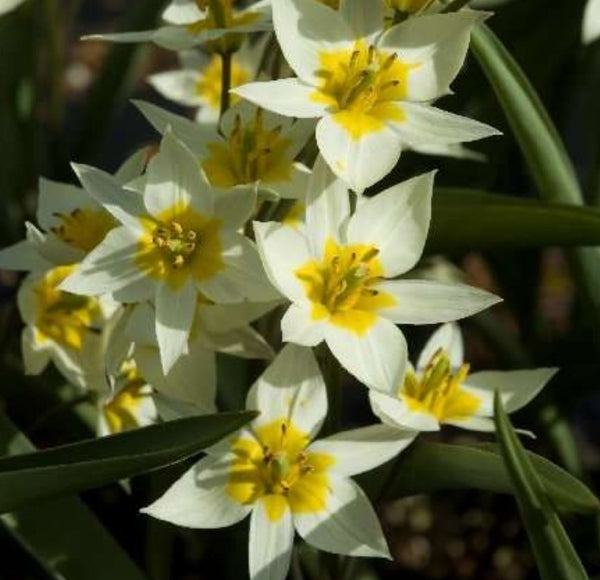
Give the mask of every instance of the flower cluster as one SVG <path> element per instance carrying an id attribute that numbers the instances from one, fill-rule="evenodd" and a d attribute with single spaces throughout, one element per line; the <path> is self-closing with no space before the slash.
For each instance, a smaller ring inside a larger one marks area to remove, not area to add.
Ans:
<path id="1" fill-rule="evenodd" d="M 196 109 L 194 121 L 145 102 L 135 105 L 162 136 L 158 151 L 139 150 L 113 175 L 87 165 L 72 165 L 82 187 L 40 180 L 37 224 L 26 223 L 26 240 L 0 252 L 0 267 L 28 271 L 17 296 L 24 326 L 22 345 L 26 373 L 39 374 L 51 360 L 68 381 L 95 395 L 99 408 L 98 432 L 104 434 L 218 410 L 216 353 L 270 361 L 247 395 L 247 408 L 260 413 L 250 425 L 215 445 L 144 513 L 192 529 L 228 526 L 250 515 L 249 563 L 251 578 L 285 578 L 296 532 L 316 548 L 341 555 L 390 557 L 372 504 L 351 477 L 379 466 L 398 455 L 422 431 L 438 430 L 443 424 L 484 431 L 492 430 L 492 396 L 499 390 L 510 412 L 529 402 L 553 376 L 555 369 L 470 373 L 456 321 L 493 306 L 500 298 L 474 286 L 419 277 L 413 270 L 421 258 L 428 237 L 435 172 L 423 174 L 383 189 L 376 185 L 395 168 L 403 150 L 450 155 L 464 154 L 461 144 L 497 134 L 490 126 L 440 109 L 433 102 L 447 94 L 465 59 L 471 31 L 488 14 L 468 9 L 446 13 L 429 0 L 283 0 L 255 2 L 238 11 L 231 0 L 174 0 L 162 14 L 168 25 L 152 31 L 93 37 L 126 42 L 152 41 L 179 52 L 182 70 L 156 74 L 147 79 L 164 97 Z M 330 420 L 326 437 L 315 440 L 328 415 L 328 394 L 341 386 L 323 378 L 319 361 L 340 365 L 368 389 L 370 405 L 380 423 L 344 432 Z M 427 325 L 441 323 L 413 368 L 401 325 Z M 245 33 L 268 30 L 272 23 L 274 36 L 256 41 Z M 285 344 L 276 355 L 279 331 Z"/>

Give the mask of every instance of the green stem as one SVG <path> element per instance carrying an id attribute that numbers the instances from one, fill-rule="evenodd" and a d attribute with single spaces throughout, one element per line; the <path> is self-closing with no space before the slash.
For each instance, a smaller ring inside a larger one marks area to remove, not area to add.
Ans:
<path id="1" fill-rule="evenodd" d="M 229 91 L 231 87 L 231 78 L 232 56 L 231 52 L 226 51 L 221 54 L 222 64 L 222 77 L 221 92 L 220 113 L 221 119 L 225 112 L 229 109 L 230 103 L 230 96 Z"/>
<path id="2" fill-rule="evenodd" d="M 328 402 L 328 412 L 322 434 L 327 435 L 335 433 L 340 430 L 342 417 L 342 370 L 340 364 L 326 346 L 323 349 L 324 354 L 323 359 L 323 373 L 327 388 Z"/>
<path id="3" fill-rule="evenodd" d="M 53 132 L 58 132 L 62 126 L 64 107 L 63 88 L 64 42 L 62 24 L 57 0 L 44 0 L 45 19 L 47 38 L 47 44 L 49 99 L 49 119 Z"/>

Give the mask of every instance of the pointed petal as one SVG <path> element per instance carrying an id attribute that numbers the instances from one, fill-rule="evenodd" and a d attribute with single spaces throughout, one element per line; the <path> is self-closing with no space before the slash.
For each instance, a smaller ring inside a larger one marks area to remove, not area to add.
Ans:
<path id="1" fill-rule="evenodd" d="M 417 363 L 417 369 L 420 370 L 424 369 L 436 352 L 441 348 L 449 355 L 451 364 L 453 368 L 458 368 L 464 363 L 464 347 L 462 335 L 458 324 L 452 323 L 447 323 L 436 330 L 431 336 L 425 345 L 419 356 Z"/>
<path id="2" fill-rule="evenodd" d="M 93 197 L 81 188 L 70 184 L 53 181 L 42 177 L 39 181 L 38 190 L 39 190 L 37 211 L 36 214 L 37 222 L 44 231 L 50 231 L 51 227 L 56 226 L 57 220 L 56 213 L 63 213 L 68 214 L 78 208 L 92 207 L 97 210 L 100 207 Z"/>
<path id="3" fill-rule="evenodd" d="M 373 244 L 379 251 L 378 257 L 382 263 L 386 277 L 393 277 L 412 269 L 420 258 L 425 244 L 431 217 L 431 201 L 435 172 L 431 172 L 406 181 L 392 187 L 360 204 L 348 225 L 347 238 L 350 243 Z"/>
<path id="4" fill-rule="evenodd" d="M 405 403 L 402 397 L 396 397 L 395 394 L 389 394 L 370 389 L 369 394 L 370 403 L 373 413 L 385 424 L 398 429 L 407 429 L 417 431 L 438 431 L 440 428 L 440 424 L 432 414 L 412 411 Z"/>
<path id="5" fill-rule="evenodd" d="M 246 222 L 251 216 L 254 210 L 256 202 L 256 196 L 255 191 L 244 188 L 242 189 L 233 189 L 225 191 L 218 191 L 215 193 L 214 216 L 222 220 L 226 228 L 237 230 L 243 227 Z"/>
<path id="6" fill-rule="evenodd" d="M 269 360 L 274 358 L 275 354 L 272 348 L 261 335 L 250 326 L 245 326 L 228 331 L 203 337 L 203 342 L 207 344 L 211 350 L 243 358 L 254 359 L 262 359 Z"/>
<path id="7" fill-rule="evenodd" d="M 164 97 L 176 103 L 186 106 L 201 106 L 204 102 L 196 88 L 200 75 L 197 71 L 189 70 L 179 70 L 163 72 L 151 75 L 147 79 L 149 84 L 160 94 Z"/>
<path id="8" fill-rule="evenodd" d="M 247 409 L 260 411 L 260 417 L 256 420 L 264 424 L 287 417 L 299 429 L 313 436 L 318 432 L 327 413 L 327 398 L 326 387 L 319 367 L 311 349 L 294 345 L 286 345 L 267 369 L 252 386 L 247 397 Z"/>
<path id="9" fill-rule="evenodd" d="M 229 480 L 230 459 L 226 457 L 218 457 L 208 456 L 201 460 L 178 480 L 156 501 L 140 511 L 155 518 L 185 527 L 210 529 L 226 527 L 238 522 L 247 516 L 251 510 L 250 506 L 243 505 L 233 500 L 226 492 L 226 486 Z"/>
<path id="10" fill-rule="evenodd" d="M 391 558 L 377 517 L 369 501 L 363 491 L 352 480 L 332 475 L 329 479 L 330 493 L 325 511 L 305 514 L 294 514 L 294 522 L 298 532 L 306 542 L 323 551 L 354 556 Z"/>
<path id="11" fill-rule="evenodd" d="M 341 14 L 330 8 L 313 0 L 277 0 L 273 5 L 273 23 L 278 42 L 288 63 L 300 78 L 307 83 L 314 84 L 320 82 L 316 72 L 321 68 L 320 56 L 323 51 L 334 50 L 339 44 L 350 45 L 355 36 Z"/>
<path id="12" fill-rule="evenodd" d="M 255 580 L 285 580 L 289 569 L 293 546 L 294 530 L 293 521 L 290 509 L 286 509 L 278 520 L 273 521 L 269 515 L 267 504 L 268 498 L 261 498 L 255 505 L 252 511 L 250 522 L 249 541 L 249 563 L 250 579 Z"/>
<path id="13" fill-rule="evenodd" d="M 28 326 L 23 329 L 21 337 L 21 342 L 24 370 L 26 375 L 39 375 L 46 367 L 50 360 L 50 355 L 47 349 L 41 348 L 35 338 L 35 331 L 32 326 Z"/>
<path id="14" fill-rule="evenodd" d="M 600 0 L 588 0 L 584 13 L 583 24 L 583 30 L 582 35 L 584 44 L 588 44 L 593 42 L 600 37 Z"/>
<path id="15" fill-rule="evenodd" d="M 72 164 L 73 169 L 86 191 L 119 221 L 134 231 L 140 231 L 142 226 L 138 218 L 144 216 L 146 212 L 140 196 L 133 192 L 125 190 L 122 186 L 113 176 L 91 166 Z"/>
<path id="16" fill-rule="evenodd" d="M 380 129 L 354 137 L 349 131 L 336 121 L 334 116 L 327 115 L 317 123 L 316 134 L 317 142 L 321 153 L 335 174 L 346 182 L 356 193 L 361 194 L 368 187 L 378 182 L 393 169 L 399 159 L 402 148 L 401 140 L 395 131 L 383 124 Z"/>
<path id="17" fill-rule="evenodd" d="M 403 379 L 407 361 L 407 347 L 405 339 L 400 330 L 392 322 L 381 317 L 363 334 L 359 334 L 331 324 L 326 325 L 325 339 L 331 351 L 345 369 L 368 387 L 388 392 L 394 389 Z"/>
<path id="18" fill-rule="evenodd" d="M 166 7 L 161 16 L 163 20 L 172 24 L 191 24 L 206 17 L 206 11 L 199 8 L 198 3 L 193 0 L 172 0 L 167 7 Z"/>
<path id="19" fill-rule="evenodd" d="M 373 0 L 341 0 L 339 11 L 348 23 L 353 32 L 355 38 L 363 38 L 372 40 L 382 31 L 384 20 L 384 6 L 383 2 L 373 2 Z"/>
<path id="20" fill-rule="evenodd" d="M 469 316 L 488 308 L 501 301 L 499 297 L 478 288 L 462 284 L 447 283 L 413 279 L 415 280 L 401 280 L 385 281 L 378 285 L 376 289 L 390 294 L 396 298 L 396 303 L 393 307 L 380 309 L 379 314 L 399 324 L 431 324 L 455 321 Z"/>
<path id="21" fill-rule="evenodd" d="M 308 451 L 313 452 L 321 452 L 334 457 L 335 462 L 330 469 L 340 476 L 351 476 L 371 470 L 392 459 L 412 443 L 417 433 L 409 430 L 403 431 L 396 428 L 381 424 L 376 424 L 361 428 L 342 432 L 317 441 L 309 446 Z"/>
<path id="22" fill-rule="evenodd" d="M 29 240 L 23 240 L 10 246 L 3 248 L 0 252 L 0 269 L 6 270 L 25 271 L 33 271 L 48 269 L 52 264 L 39 253 L 38 246 Z"/>
<path id="23" fill-rule="evenodd" d="M 481 402 L 476 415 L 493 417 L 493 397 L 496 390 L 500 392 L 506 411 L 511 413 L 523 407 L 536 397 L 558 371 L 556 368 L 537 368 L 539 369 L 504 371 L 483 371 L 468 375 L 464 385 L 471 393 L 480 398 Z"/>
<path id="24" fill-rule="evenodd" d="M 311 258 L 306 240 L 303 235 L 294 228 L 273 222 L 253 222 L 254 230 L 259 251 L 263 266 L 273 285 L 285 296 L 291 300 L 304 300 L 305 292 L 299 280 L 294 274 L 294 270 L 307 263 Z"/>
<path id="25" fill-rule="evenodd" d="M 315 118 L 325 115 L 326 107 L 314 99 L 315 87 L 295 78 L 289 78 L 272 81 L 250 83 L 235 88 L 229 91 L 251 102 L 256 105 L 285 116 L 304 118 Z"/>
<path id="26" fill-rule="evenodd" d="M 200 328 L 204 331 L 211 333 L 225 333 L 244 326 L 260 318 L 278 305 L 278 302 L 270 301 L 272 302 L 244 302 L 228 304 L 201 304 L 198 308 L 198 314 L 200 321 Z"/>
<path id="27" fill-rule="evenodd" d="M 317 260 L 324 257 L 326 241 L 331 238 L 340 243 L 342 226 L 350 216 L 350 202 L 347 184 L 335 176 L 321 156 L 318 156 L 309 184 L 308 194 L 306 200 L 306 232 L 311 253 Z"/>
<path id="28" fill-rule="evenodd" d="M 401 107 L 406 117 L 401 121 L 390 123 L 390 128 L 396 132 L 401 140 L 411 148 L 417 150 L 422 147 L 433 146 L 446 146 L 473 141 L 501 134 L 498 130 L 488 125 L 466 117 L 447 112 L 427 104 L 409 103 L 403 103 Z"/>
<path id="29" fill-rule="evenodd" d="M 324 339 L 325 335 L 325 322 L 312 319 L 311 312 L 311 305 L 302 303 L 292 303 L 281 320 L 282 341 L 310 347 L 318 346 Z"/>
<path id="30" fill-rule="evenodd" d="M 197 292 L 194 282 L 190 278 L 180 289 L 175 290 L 165 283 L 157 284 L 156 303 L 156 334 L 160 351 L 160 357 L 164 373 L 168 373 L 180 357 L 188 352 L 188 339 L 196 306 Z"/>

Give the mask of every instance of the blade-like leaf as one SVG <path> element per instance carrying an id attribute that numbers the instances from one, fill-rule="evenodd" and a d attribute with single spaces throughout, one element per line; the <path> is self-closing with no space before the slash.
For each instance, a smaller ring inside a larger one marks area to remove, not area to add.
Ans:
<path id="1" fill-rule="evenodd" d="M 109 578 L 126 578 L 130 580 L 145 580 L 145 576 L 106 530 L 82 501 L 75 497 L 64 497 L 50 501 L 41 502 L 14 512 L 0 516 L 2 523 L 11 534 L 46 571 L 49 576 L 58 580 L 105 580 Z M 4 450 L 12 455 L 28 453 L 36 449 L 5 415 L 0 414 L 0 445 Z"/>
<path id="2" fill-rule="evenodd" d="M 588 580 L 588 577 L 562 525 L 554 508 L 549 490 L 529 459 L 503 407 L 500 395 L 496 392 L 494 403 L 495 413 L 495 421 L 501 453 L 514 488 L 517 501 L 536 559 L 540 574 L 543 580 Z"/>
<path id="3" fill-rule="evenodd" d="M 426 251 L 477 250 L 483 249 L 558 246 L 585 246 L 600 245 L 600 209 L 576 207 L 568 204 L 550 203 L 479 191 L 437 188 L 433 200 L 432 220 Z"/>
<path id="4" fill-rule="evenodd" d="M 419 441 L 401 455 L 394 468 L 395 472 L 386 491 L 386 496 L 393 498 L 449 490 L 476 489 L 500 493 L 513 493 L 513 486 L 496 446 L 487 444 L 472 446 L 452 445 Z M 549 461 L 532 453 L 528 453 L 548 492 L 557 506 L 564 510 L 582 513 L 598 513 L 600 509 L 600 502 L 586 486 L 567 472 Z M 364 477 L 380 483 L 383 479 L 379 469 L 374 476 L 369 475 Z"/>
<path id="5" fill-rule="evenodd" d="M 246 412 L 242 413 L 228 413 L 188 418 L 90 441 L 67 445 L 44 451 L 0 459 L 0 513 L 13 510 L 34 501 L 99 486 L 171 464 L 194 455 L 245 424 L 254 417 L 255 413 Z"/>

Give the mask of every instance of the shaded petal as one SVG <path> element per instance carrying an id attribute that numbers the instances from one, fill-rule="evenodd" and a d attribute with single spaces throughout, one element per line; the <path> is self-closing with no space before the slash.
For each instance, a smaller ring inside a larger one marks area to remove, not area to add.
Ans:
<path id="1" fill-rule="evenodd" d="M 216 191 L 214 199 L 214 215 L 222 220 L 225 228 L 236 230 L 242 228 L 246 222 L 252 215 L 256 204 L 256 194 L 252 189 L 244 188 L 242 189 L 233 189 L 225 191 Z"/>
<path id="2" fill-rule="evenodd" d="M 351 480 L 333 475 L 329 479 L 329 494 L 325 511 L 305 514 L 294 514 L 294 522 L 298 532 L 306 542 L 323 551 L 354 556 L 390 558 L 389 550 L 377 517 L 369 501 L 363 491 Z"/>
<path id="3" fill-rule="evenodd" d="M 38 245 L 29 240 L 23 240 L 10 246 L 3 248 L 0 252 L 0 269 L 20 271 L 45 270 L 53 265 L 39 253 Z"/>
<path id="4" fill-rule="evenodd" d="M 203 341 L 212 350 L 243 358 L 254 359 L 262 359 L 269 360 L 273 358 L 275 354 L 272 348 L 261 335 L 250 326 L 243 326 L 226 332 L 204 336 L 202 337 Z"/>
<path id="5" fill-rule="evenodd" d="M 377 286 L 378 290 L 391 294 L 395 297 L 396 303 L 393 307 L 380 309 L 379 314 L 388 318 L 399 324 L 431 324 L 455 321 L 472 315 L 499 303 L 502 299 L 484 290 L 464 284 L 447 283 L 424 280 L 395 280 L 383 282 Z"/>
<path id="6" fill-rule="evenodd" d="M 319 367 L 311 349 L 294 345 L 287 344 L 280 352 L 272 363 L 252 386 L 247 397 L 247 410 L 260 410 L 260 417 L 256 420 L 263 424 L 287 418 L 299 429 L 313 436 L 318 432 L 327 413 L 327 398 L 326 387 Z"/>
<path id="7" fill-rule="evenodd" d="M 373 390 L 369 390 L 369 396 L 370 402 L 373 413 L 385 424 L 398 429 L 411 429 L 417 431 L 438 431 L 440 428 L 440 424 L 434 416 L 428 413 L 412 411 L 406 404 L 402 397 L 397 397 L 393 395 Z"/>
<path id="8" fill-rule="evenodd" d="M 583 19 L 583 26 L 582 35 L 584 44 L 588 44 L 593 42 L 600 37 L 600 0 L 588 0 L 586 6 Z"/>
<path id="9" fill-rule="evenodd" d="M 313 320 L 311 313 L 312 307 L 309 303 L 292 303 L 281 320 L 282 340 L 285 342 L 289 342 L 309 347 L 317 346 L 324 340 L 325 334 L 325 322 Z"/>
<path id="10" fill-rule="evenodd" d="M 353 33 L 355 38 L 373 39 L 381 33 L 384 20 L 384 3 L 379 1 L 373 2 L 373 0 L 341 0 L 339 11 L 351 27 Z"/>
<path id="11" fill-rule="evenodd" d="M 405 339 L 400 330 L 392 322 L 380 317 L 364 334 L 359 334 L 331 324 L 326 325 L 325 339 L 331 351 L 345 369 L 368 387 L 389 392 L 403 380 L 407 361 L 407 347 Z"/>
<path id="12" fill-rule="evenodd" d="M 186 106 L 199 106 L 203 104 L 204 100 L 199 94 L 196 88 L 200 75 L 198 71 L 187 70 L 179 70 L 163 72 L 151 75 L 147 79 L 149 84 L 164 97 L 177 103 Z"/>
<path id="13" fill-rule="evenodd" d="M 348 225 L 347 238 L 349 243 L 373 244 L 379 251 L 378 257 L 382 263 L 386 277 L 394 277 L 411 269 L 420 259 L 426 241 L 431 215 L 431 201 L 435 172 L 431 172 L 406 181 L 392 187 L 360 204 Z"/>
<path id="14" fill-rule="evenodd" d="M 464 347 L 462 335 L 458 324 L 452 323 L 447 323 L 436 330 L 431 336 L 425 345 L 418 358 L 417 365 L 417 370 L 423 370 L 437 351 L 442 348 L 449 356 L 452 367 L 456 369 L 462 365 L 464 361 Z"/>
<path id="15" fill-rule="evenodd" d="M 46 367 L 50 360 L 50 354 L 47 349 L 40 347 L 35 338 L 35 331 L 32 326 L 26 326 L 23 330 L 21 337 L 21 345 L 24 369 L 25 375 L 39 375 Z"/>

